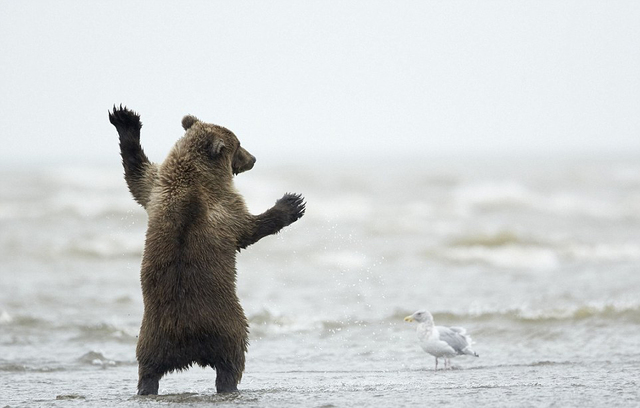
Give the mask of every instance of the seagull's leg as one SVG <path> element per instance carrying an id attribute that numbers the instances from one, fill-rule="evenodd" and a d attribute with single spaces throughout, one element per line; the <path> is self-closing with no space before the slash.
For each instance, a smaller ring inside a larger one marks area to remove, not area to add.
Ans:
<path id="1" fill-rule="evenodd" d="M 436 356 L 435 361 L 435 371 L 437 371 L 438 363 L 438 359 Z"/>

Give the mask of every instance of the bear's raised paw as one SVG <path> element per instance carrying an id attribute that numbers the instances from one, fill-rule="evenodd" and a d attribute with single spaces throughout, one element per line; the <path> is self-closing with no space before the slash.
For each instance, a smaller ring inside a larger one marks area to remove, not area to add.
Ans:
<path id="1" fill-rule="evenodd" d="M 115 126 L 121 138 L 127 139 L 132 138 L 139 140 L 141 124 L 140 117 L 137 113 L 122 106 L 118 107 L 114 105 L 113 112 L 109 111 L 109 120 L 111 124 Z"/>
<path id="2" fill-rule="evenodd" d="M 298 194 L 287 193 L 280 199 L 276 203 L 276 207 L 282 210 L 285 214 L 287 218 L 287 225 L 291 224 L 301 218 L 305 214 L 306 204 L 302 196 Z"/>

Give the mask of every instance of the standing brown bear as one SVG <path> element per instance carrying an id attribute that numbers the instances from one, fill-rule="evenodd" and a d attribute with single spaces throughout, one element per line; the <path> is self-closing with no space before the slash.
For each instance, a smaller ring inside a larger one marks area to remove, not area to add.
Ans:
<path id="1" fill-rule="evenodd" d="M 242 197 L 233 186 L 233 175 L 252 169 L 256 159 L 242 147 L 234 134 L 225 128 L 202 122 L 192 116 L 185 116 L 181 122 L 186 133 L 175 145 L 164 162 L 158 165 L 149 161 L 140 144 L 140 119 L 138 114 L 126 108 L 114 106 L 113 112 L 109 112 L 109 119 L 118 131 L 126 182 L 134 198 L 148 212 L 148 225 L 141 269 L 141 282 L 144 305 L 144 313 L 137 346 L 137 358 L 139 366 L 138 395 L 157 394 L 161 377 L 166 373 L 188 368 L 194 363 L 203 366 L 210 366 L 216 370 L 216 388 L 219 393 L 236 391 L 244 369 L 248 338 L 248 323 L 236 293 L 236 252 L 298 220 L 305 213 L 305 204 L 301 196 L 287 193 L 271 208 L 262 214 L 255 216 L 249 213 Z"/>

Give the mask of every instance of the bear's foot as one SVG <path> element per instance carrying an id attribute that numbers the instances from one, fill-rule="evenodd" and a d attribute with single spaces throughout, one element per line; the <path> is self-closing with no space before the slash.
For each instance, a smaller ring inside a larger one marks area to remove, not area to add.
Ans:
<path id="1" fill-rule="evenodd" d="M 237 385 L 240 379 L 241 373 L 237 373 L 232 370 L 228 369 L 224 369 L 218 366 L 215 367 L 216 373 L 216 389 L 218 393 L 227 393 L 238 392 Z"/>
<path id="2" fill-rule="evenodd" d="M 239 391 L 236 385 L 230 385 L 229 387 L 217 388 L 217 393 L 230 393 L 239 392 Z"/>
<path id="3" fill-rule="evenodd" d="M 157 395 L 159 387 L 159 378 L 153 377 L 143 377 L 139 379 L 138 386 L 138 395 Z"/>

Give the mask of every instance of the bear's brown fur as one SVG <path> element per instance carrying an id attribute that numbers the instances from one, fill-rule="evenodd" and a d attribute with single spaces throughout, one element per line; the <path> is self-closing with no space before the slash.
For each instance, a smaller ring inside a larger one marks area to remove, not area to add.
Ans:
<path id="1" fill-rule="evenodd" d="M 141 271 L 144 312 L 137 348 L 139 371 L 138 394 L 157 394 L 160 379 L 165 373 L 188 368 L 194 363 L 203 366 L 210 366 L 216 370 L 216 388 L 218 392 L 236 391 L 244 369 L 247 346 L 248 324 L 236 293 L 236 252 L 296 221 L 304 214 L 305 205 L 301 196 L 287 193 L 263 214 L 255 216 L 249 213 L 242 197 L 233 186 L 233 175 L 253 168 L 255 158 L 246 151 L 232 132 L 222 127 L 202 122 L 192 116 L 185 116 L 181 121 L 186 133 L 175 145 L 164 162 L 159 165 L 150 162 L 140 146 L 140 116 L 127 108 L 114 108 L 108 118 L 118 131 L 126 182 L 135 200 L 145 208 L 148 214 L 148 225 Z"/>

